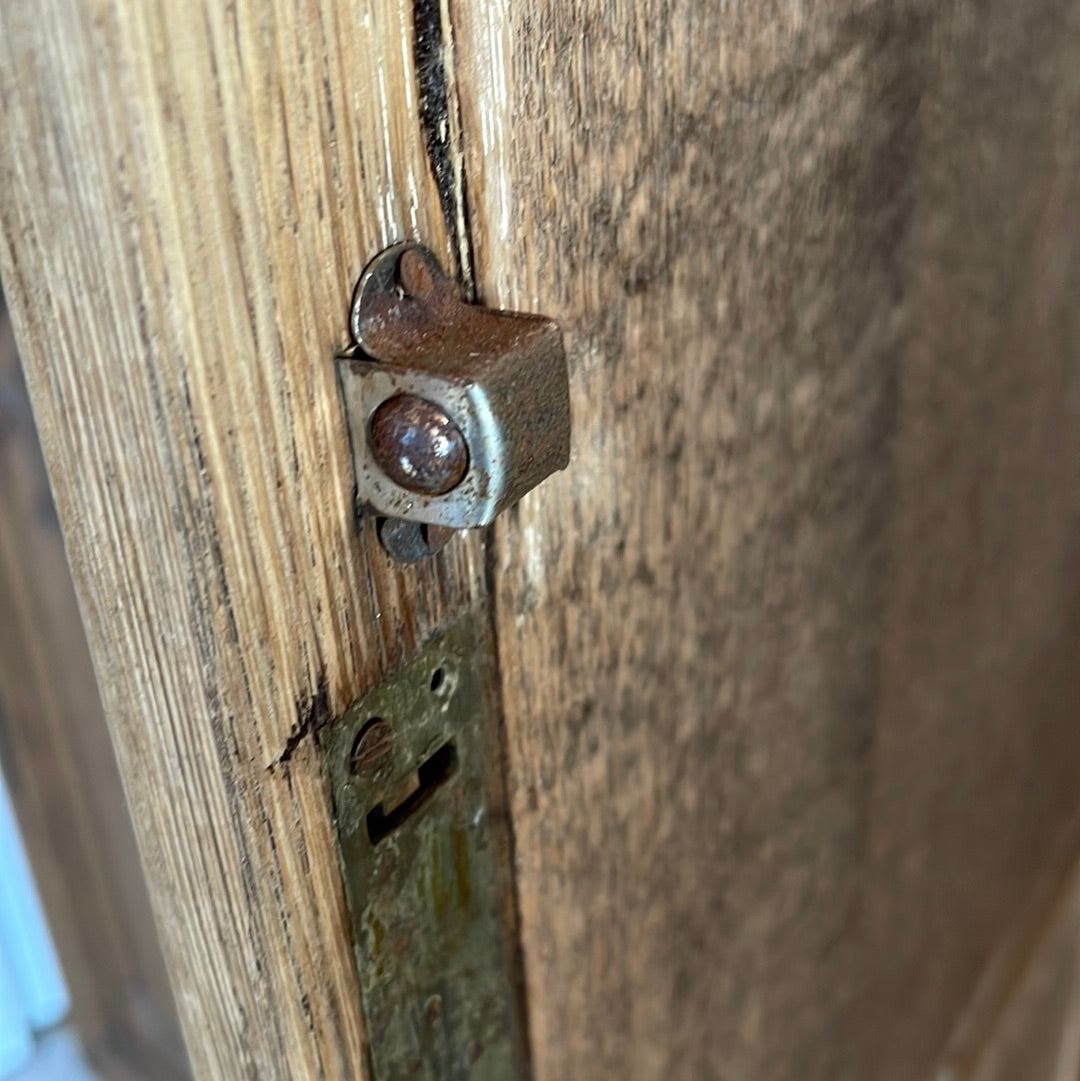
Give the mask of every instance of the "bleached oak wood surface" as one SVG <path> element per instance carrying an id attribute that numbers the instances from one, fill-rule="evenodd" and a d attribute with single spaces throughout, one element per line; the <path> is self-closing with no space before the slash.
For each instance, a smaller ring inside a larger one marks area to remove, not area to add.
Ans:
<path id="1" fill-rule="evenodd" d="M 0 300 L 0 762 L 71 998 L 71 1016 L 84 1050 L 106 1081 L 113 1081 L 116 1064 L 124 1064 L 130 1077 L 151 1081 L 181 1081 L 186 1075 L 183 1046 L 109 734 L 100 702 L 8 316 Z"/>

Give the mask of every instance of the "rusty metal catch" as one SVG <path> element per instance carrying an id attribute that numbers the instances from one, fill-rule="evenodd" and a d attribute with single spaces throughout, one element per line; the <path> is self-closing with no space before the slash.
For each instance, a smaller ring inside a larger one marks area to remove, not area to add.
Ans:
<path id="1" fill-rule="evenodd" d="M 569 461 L 570 439 L 569 388 L 565 355 L 558 325 L 544 316 L 497 311 L 466 303 L 429 251 L 411 242 L 387 248 L 368 265 L 356 288 L 351 317 L 354 350 L 339 359 L 339 371 L 350 428 L 358 501 L 380 516 L 414 524 L 414 529 L 384 528 L 379 532 L 391 553 L 406 560 L 424 558 L 436 549 L 432 536 L 445 543 L 445 530 L 486 527 L 496 515 Z"/>

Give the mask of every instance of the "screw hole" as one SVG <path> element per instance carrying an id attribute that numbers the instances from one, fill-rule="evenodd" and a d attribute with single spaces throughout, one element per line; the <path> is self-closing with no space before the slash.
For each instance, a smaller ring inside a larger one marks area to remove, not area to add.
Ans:
<path id="1" fill-rule="evenodd" d="M 430 681 L 430 690 L 435 694 L 440 694 L 445 691 L 446 683 L 446 673 L 444 668 L 440 666 L 432 674 Z"/>

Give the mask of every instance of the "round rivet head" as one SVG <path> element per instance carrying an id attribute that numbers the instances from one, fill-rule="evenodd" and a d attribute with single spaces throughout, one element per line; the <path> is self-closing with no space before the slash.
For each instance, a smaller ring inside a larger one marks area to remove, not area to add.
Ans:
<path id="1" fill-rule="evenodd" d="M 469 458 L 467 445 L 461 430 L 442 408 L 415 395 L 398 395 L 382 403 L 373 414 L 370 424 L 370 445 L 376 462 L 386 475 L 401 487 L 416 494 L 434 496 L 446 494 L 459 484 L 467 473 Z"/>

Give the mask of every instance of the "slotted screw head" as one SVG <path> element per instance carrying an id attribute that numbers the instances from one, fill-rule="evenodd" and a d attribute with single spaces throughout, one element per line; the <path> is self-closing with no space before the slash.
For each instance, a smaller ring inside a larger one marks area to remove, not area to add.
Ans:
<path id="1" fill-rule="evenodd" d="M 431 402 L 414 395 L 402 394 L 384 401 L 375 411 L 370 422 L 370 445 L 376 462 L 386 475 L 402 488 L 417 494 L 431 496 L 445 495 L 463 480 L 468 468 L 469 457 L 467 444 L 459 427 L 443 409 Z"/>
<path id="2" fill-rule="evenodd" d="M 353 774 L 375 773 L 387 762 L 393 750 L 393 735 L 390 725 L 382 718 L 372 718 L 364 726 L 356 738 L 350 756 L 350 769 Z"/>

